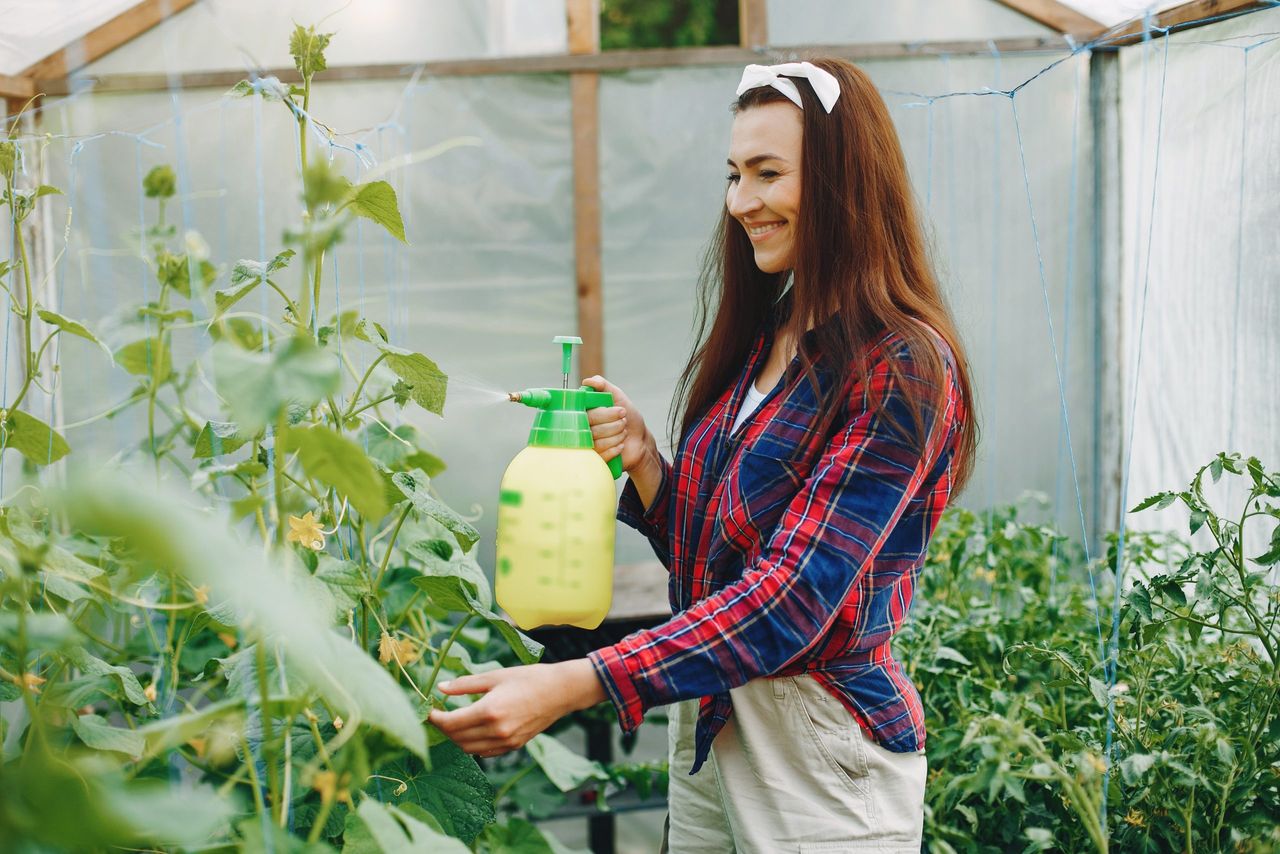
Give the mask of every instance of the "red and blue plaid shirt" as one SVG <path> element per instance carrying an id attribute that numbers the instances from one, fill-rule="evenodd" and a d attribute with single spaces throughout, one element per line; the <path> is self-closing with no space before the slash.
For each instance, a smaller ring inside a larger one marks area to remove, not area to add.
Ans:
<path id="1" fill-rule="evenodd" d="M 951 494 L 953 455 L 964 415 L 952 352 L 938 335 L 932 335 L 947 367 L 944 394 L 923 413 L 927 440 L 923 455 L 885 415 L 909 429 L 912 422 L 900 383 L 889 370 L 892 363 L 913 378 L 910 349 L 899 335 L 885 334 L 870 350 L 868 382 L 854 380 L 839 419 L 818 436 L 818 396 L 796 360 L 751 418 L 730 436 L 731 423 L 772 343 L 772 330 L 761 331 L 739 378 L 684 436 L 672 465 L 663 460 L 661 487 L 647 510 L 632 483 L 625 485 L 617 517 L 645 535 L 668 570 L 673 619 L 589 655 L 626 732 L 638 727 L 647 708 L 702 697 L 692 774 L 700 768 L 732 708 L 728 690 L 760 677 L 810 674 L 843 703 L 877 743 L 897 753 L 923 749 L 926 734 L 919 693 L 890 652 L 890 640 L 906 616 L 928 541 Z M 819 388 L 829 388 L 833 379 L 817 358 Z"/>

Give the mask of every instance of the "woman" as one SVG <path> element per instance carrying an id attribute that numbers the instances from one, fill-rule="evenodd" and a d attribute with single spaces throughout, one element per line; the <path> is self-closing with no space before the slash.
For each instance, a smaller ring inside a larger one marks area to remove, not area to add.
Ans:
<path id="1" fill-rule="evenodd" d="M 469 752 L 491 756 L 519 747 L 565 713 L 610 699 L 625 730 L 637 727 L 646 709 L 671 703 L 670 851 L 920 851 L 925 778 L 924 725 L 919 696 L 888 648 L 906 614 L 925 548 L 948 498 L 969 476 L 976 442 L 965 359 L 926 256 L 899 143 L 883 101 L 863 72 L 843 60 L 747 67 L 734 106 L 726 206 L 703 280 L 703 330 L 713 301 L 713 321 L 682 375 L 678 452 L 669 464 L 626 394 L 598 376 L 586 382 L 612 392 L 619 406 L 591 413 L 597 450 L 606 461 L 619 454 L 629 475 L 618 517 L 646 535 L 671 574 L 672 620 L 579 660 L 463 677 L 442 688 L 447 694 L 485 694 L 463 710 L 433 713 L 430 719 Z"/>

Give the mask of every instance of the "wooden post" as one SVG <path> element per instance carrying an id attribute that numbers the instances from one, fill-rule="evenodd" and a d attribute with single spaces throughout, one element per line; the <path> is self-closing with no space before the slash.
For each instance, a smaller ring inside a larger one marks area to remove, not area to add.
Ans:
<path id="1" fill-rule="evenodd" d="M 601 218 L 599 188 L 599 75 L 594 71 L 575 71 L 570 74 L 571 94 L 575 264 L 578 334 L 584 341 L 579 353 L 579 373 L 583 377 L 604 373 L 604 345 Z M 599 0 L 566 0 L 569 52 L 574 55 L 599 54 L 600 34 L 599 24 L 600 14 Z"/>
<path id="2" fill-rule="evenodd" d="M 31 65 L 22 72 L 22 76 L 34 79 L 63 77 L 112 51 L 171 16 L 191 6 L 196 0 L 143 0 L 63 48 Z"/>
<path id="3" fill-rule="evenodd" d="M 739 0 L 739 43 L 741 47 L 751 50 L 761 51 L 768 47 L 768 39 L 767 7 L 766 0 Z"/>
<path id="4" fill-rule="evenodd" d="M 1268 0 L 1193 0 L 1162 11 L 1152 17 L 1151 27 L 1186 29 L 1197 22 L 1274 7 Z M 1145 36 L 1144 19 L 1139 17 L 1110 31 L 1105 41 L 1106 47 L 1119 47 L 1141 42 Z M 1165 33 L 1152 31 L 1151 38 L 1161 38 Z"/>

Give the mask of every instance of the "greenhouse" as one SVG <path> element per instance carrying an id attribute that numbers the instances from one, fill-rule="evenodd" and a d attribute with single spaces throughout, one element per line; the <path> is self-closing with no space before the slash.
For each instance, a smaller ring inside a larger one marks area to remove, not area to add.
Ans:
<path id="1" fill-rule="evenodd" d="M 9 0 L 0 3 L 0 284 L 6 309 L 0 403 L 0 849 L 7 851 L 431 852 L 1280 851 L 1280 395 L 1280 167 L 1280 3 L 1275 0 L 301 0 Z"/>

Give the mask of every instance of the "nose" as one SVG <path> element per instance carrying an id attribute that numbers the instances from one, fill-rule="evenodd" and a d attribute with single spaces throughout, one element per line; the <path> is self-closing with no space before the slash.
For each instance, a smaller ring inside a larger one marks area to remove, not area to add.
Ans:
<path id="1" fill-rule="evenodd" d="M 726 206 L 731 216 L 740 219 L 764 207 L 757 194 L 740 182 L 729 187 L 726 198 Z"/>

